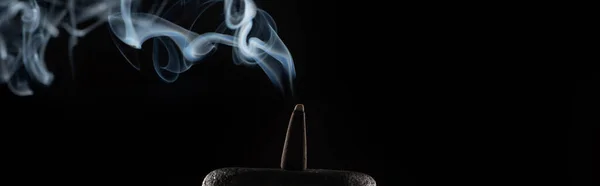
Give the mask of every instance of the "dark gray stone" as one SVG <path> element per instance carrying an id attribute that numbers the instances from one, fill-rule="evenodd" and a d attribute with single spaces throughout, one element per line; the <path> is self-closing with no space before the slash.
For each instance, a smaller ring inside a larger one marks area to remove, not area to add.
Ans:
<path id="1" fill-rule="evenodd" d="M 302 171 L 288 171 L 280 169 L 252 168 L 222 168 L 210 172 L 204 179 L 202 186 L 376 186 L 376 183 L 374 179 L 368 175 L 362 173 L 347 171 L 326 170 L 314 169 L 309 169 Z"/>

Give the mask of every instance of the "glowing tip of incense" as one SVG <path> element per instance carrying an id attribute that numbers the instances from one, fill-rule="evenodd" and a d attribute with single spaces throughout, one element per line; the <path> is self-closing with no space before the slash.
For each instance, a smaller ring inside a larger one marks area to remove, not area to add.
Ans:
<path id="1" fill-rule="evenodd" d="M 294 111 L 304 111 L 304 105 L 302 104 L 297 104 L 294 109 Z"/>

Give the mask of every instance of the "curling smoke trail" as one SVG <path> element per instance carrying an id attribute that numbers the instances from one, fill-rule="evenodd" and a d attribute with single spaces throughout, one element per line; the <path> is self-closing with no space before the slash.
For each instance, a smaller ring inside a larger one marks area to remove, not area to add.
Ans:
<path id="1" fill-rule="evenodd" d="M 264 10 L 257 9 L 252 0 L 224 0 L 225 21 L 215 32 L 198 34 L 159 17 L 168 2 L 164 0 L 160 3 L 155 3 L 153 9 L 147 13 L 136 12 L 142 1 L 136 0 L 0 0 L 0 84 L 6 84 L 15 95 L 25 96 L 34 94 L 29 85 L 32 80 L 48 87 L 52 82 L 55 76 L 47 70 L 44 54 L 49 41 L 59 36 L 61 28 L 69 35 L 68 52 L 68 60 L 71 65 L 71 71 L 74 72 L 73 49 L 81 38 L 108 21 L 113 34 L 124 43 L 139 50 L 145 40 L 154 39 L 154 65 L 159 77 L 168 82 L 176 81 L 178 74 L 189 69 L 194 63 L 199 61 L 215 50 L 218 44 L 233 46 L 233 59 L 235 64 L 256 65 L 262 68 L 273 83 L 283 91 L 284 83 L 288 82 L 293 95 L 292 79 L 296 76 L 293 61 L 288 50 L 276 33 L 276 27 L 272 18 Z M 161 67 L 159 58 L 162 49 L 166 49 L 168 56 L 167 65 Z M 200 13 L 210 6 L 223 0 L 209 0 L 202 5 L 207 5 Z M 180 5 L 187 5 L 190 1 L 180 0 Z M 82 24 L 92 22 L 88 27 L 80 28 Z M 234 34 L 224 34 L 227 27 Z M 127 59 L 136 69 L 140 68 Z"/>
<path id="2" fill-rule="evenodd" d="M 251 65 L 257 65 L 263 69 L 271 81 L 283 92 L 284 83 L 288 83 L 293 94 L 293 80 L 295 76 L 295 70 L 293 60 L 290 53 L 276 33 L 274 21 L 266 12 L 258 9 L 252 0 L 224 0 L 225 25 L 235 33 L 231 35 L 215 32 L 199 34 L 184 28 L 153 14 L 132 12 L 131 6 L 132 0 L 121 0 L 121 12 L 111 15 L 108 22 L 115 36 L 124 43 L 139 50 L 143 43 L 150 39 L 154 39 L 154 65 L 157 72 L 162 79 L 168 82 L 176 81 L 178 74 L 187 70 L 196 62 L 200 61 L 216 49 L 218 43 L 233 47 L 233 59 L 236 64 Z M 168 54 L 167 65 L 161 66 L 159 62 L 159 50 L 161 46 L 165 48 Z M 206 8 L 220 0 L 205 2 Z"/>
<path id="3" fill-rule="evenodd" d="M 24 96 L 34 94 L 29 85 L 31 79 L 47 86 L 51 84 L 54 78 L 53 74 L 47 70 L 44 58 L 46 47 L 50 39 L 58 36 L 62 27 L 69 35 L 68 53 L 73 73 L 73 49 L 77 43 L 77 39 L 84 36 L 108 20 L 108 16 L 121 5 L 115 0 L 0 0 L 0 84 L 6 83 L 11 91 L 17 95 Z M 90 26 L 80 29 L 78 25 L 89 21 L 93 22 Z"/>

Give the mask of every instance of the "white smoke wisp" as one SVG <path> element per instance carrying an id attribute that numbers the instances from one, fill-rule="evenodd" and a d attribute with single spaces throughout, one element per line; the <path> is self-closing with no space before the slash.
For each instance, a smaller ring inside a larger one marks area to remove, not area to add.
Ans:
<path id="1" fill-rule="evenodd" d="M 193 64 L 202 60 L 214 51 L 219 43 L 233 47 L 233 59 L 235 64 L 246 65 L 259 65 L 274 85 L 282 91 L 287 83 L 293 95 L 293 80 L 295 76 L 295 69 L 292 57 L 287 48 L 277 34 L 275 24 L 270 15 L 257 7 L 252 0 L 214 0 L 205 2 L 199 9 L 201 14 L 205 10 L 218 2 L 223 2 L 224 8 L 224 24 L 229 31 L 233 31 L 232 35 L 224 34 L 225 27 L 219 27 L 216 32 L 211 32 L 199 34 L 153 14 L 131 11 L 132 0 L 121 0 L 121 7 L 120 12 L 110 16 L 108 22 L 114 35 L 124 43 L 139 50 L 145 41 L 153 38 L 154 44 L 154 65 L 158 74 L 164 81 L 173 82 L 178 78 L 178 74 L 190 69 Z M 160 49 L 166 49 L 168 56 L 167 65 L 161 65 L 158 54 Z M 182 4 L 189 3 L 181 0 Z"/>
<path id="2" fill-rule="evenodd" d="M 294 62 L 289 51 L 277 34 L 275 23 L 269 14 L 258 8 L 252 0 L 196 0 L 196 5 L 201 4 L 198 17 L 208 8 L 219 2 L 223 2 L 224 21 L 215 32 L 199 34 L 160 17 L 167 4 L 167 0 L 143 1 L 153 3 L 153 9 L 147 12 L 138 11 L 142 2 L 141 0 L 0 0 L 0 84 L 6 84 L 13 93 L 20 96 L 34 95 L 30 85 L 32 81 L 48 86 L 52 83 L 54 76 L 46 67 L 44 56 L 48 42 L 64 33 L 69 35 L 68 52 L 65 62 L 71 63 L 71 72 L 75 71 L 74 50 L 80 38 L 107 22 L 113 35 L 124 43 L 136 49 L 140 49 L 145 41 L 152 39 L 154 44 L 153 63 L 157 73 L 165 82 L 174 82 L 180 73 L 184 72 L 216 50 L 218 43 L 233 47 L 233 60 L 235 64 L 257 66 L 261 67 L 274 85 L 282 91 L 287 82 L 293 95 L 293 80 L 295 76 Z M 168 56 L 167 65 L 161 65 L 159 56 L 166 49 Z M 174 5 L 187 6 L 191 4 L 191 0 L 180 0 Z M 127 61 L 139 70 L 139 68 L 124 55 Z M 82 28 L 83 23 L 93 23 Z"/>
<path id="3" fill-rule="evenodd" d="M 59 35 L 63 29 L 69 36 L 69 51 L 65 60 L 71 64 L 71 71 L 74 72 L 73 49 L 77 44 L 78 38 L 86 36 L 90 32 L 107 21 L 110 14 L 121 6 L 118 1 L 110 0 L 0 0 L 0 84 L 6 84 L 13 93 L 20 96 L 26 96 L 34 94 L 29 85 L 30 81 L 35 81 L 47 86 L 51 84 L 54 78 L 53 74 L 47 70 L 44 55 L 48 42 Z M 85 28 L 80 28 L 80 24 L 85 22 L 94 22 Z"/>

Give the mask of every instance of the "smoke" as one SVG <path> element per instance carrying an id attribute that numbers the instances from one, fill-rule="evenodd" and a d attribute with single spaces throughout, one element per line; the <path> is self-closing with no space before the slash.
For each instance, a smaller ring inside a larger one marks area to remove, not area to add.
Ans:
<path id="1" fill-rule="evenodd" d="M 60 30 L 65 30 L 69 36 L 68 60 L 73 70 L 73 49 L 77 44 L 77 39 L 84 36 L 107 21 L 109 16 L 114 9 L 119 7 L 118 2 L 106 0 L 1 0 L 0 6 L 0 84 L 6 83 L 13 93 L 20 96 L 25 96 L 34 94 L 29 85 L 32 80 L 47 86 L 51 84 L 54 78 L 53 74 L 47 70 L 44 58 L 46 47 L 51 38 L 59 37 Z M 94 22 L 85 28 L 78 28 L 81 23 Z"/>
<path id="2" fill-rule="evenodd" d="M 108 22 L 114 35 L 124 43 L 139 50 L 145 41 L 153 38 L 154 44 L 154 64 L 156 71 L 165 82 L 172 82 L 177 79 L 178 74 L 190 69 L 192 65 L 203 59 L 216 50 L 218 44 L 227 45 L 233 47 L 233 60 L 236 65 L 257 65 L 262 68 L 274 85 L 283 91 L 285 83 L 289 83 L 293 94 L 293 80 L 295 76 L 294 64 L 290 53 L 277 34 L 273 19 L 265 11 L 258 9 L 252 0 L 223 0 L 224 20 L 226 28 L 234 32 L 230 36 L 224 26 L 220 26 L 215 32 L 211 32 L 199 34 L 175 24 L 157 15 L 131 11 L 131 0 L 121 0 L 121 12 L 111 15 Z M 199 7 L 200 15 L 208 8 L 220 1 L 207 1 Z M 161 49 L 166 50 L 168 57 L 166 65 L 161 65 L 159 54 Z M 182 1 L 182 5 L 188 2 Z"/>
<path id="3" fill-rule="evenodd" d="M 224 22 L 213 32 L 198 34 L 190 29 L 186 29 L 161 17 L 167 1 L 160 2 L 154 1 L 152 10 L 145 12 L 138 11 L 142 0 L 0 0 L 0 84 L 6 84 L 15 95 L 25 96 L 34 94 L 29 85 L 32 80 L 49 87 L 55 76 L 47 70 L 44 55 L 48 42 L 63 33 L 69 34 L 68 54 L 64 61 L 71 63 L 71 72 L 74 72 L 73 50 L 79 38 L 84 36 L 108 21 L 112 34 L 122 42 L 138 50 L 145 41 L 152 39 L 154 45 L 153 63 L 157 73 L 165 82 L 174 82 L 180 73 L 184 72 L 216 50 L 218 44 L 231 46 L 233 50 L 233 63 L 240 65 L 258 66 L 263 69 L 272 83 L 282 91 L 287 82 L 293 94 L 294 65 L 290 53 L 277 34 L 274 21 L 265 11 L 258 9 L 252 0 L 210 0 L 202 3 L 198 11 L 198 17 L 208 8 L 223 1 Z M 187 6 L 191 4 L 191 0 L 182 0 L 172 6 Z M 161 56 L 165 50 L 168 57 L 165 66 L 161 61 Z M 139 68 L 124 55 L 127 61 L 131 63 L 135 68 Z M 85 23 L 90 23 L 87 27 L 79 28 Z"/>

